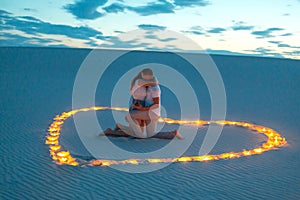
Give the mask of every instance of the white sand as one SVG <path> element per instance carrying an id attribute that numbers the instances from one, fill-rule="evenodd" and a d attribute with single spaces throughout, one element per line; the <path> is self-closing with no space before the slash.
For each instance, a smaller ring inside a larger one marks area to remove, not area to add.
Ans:
<path id="1" fill-rule="evenodd" d="M 217 161 L 205 163 L 174 163 L 163 169 L 151 173 L 139 174 L 133 174 L 122 172 L 106 167 L 88 167 L 84 168 L 58 165 L 52 162 L 45 141 L 46 130 L 53 117 L 61 112 L 70 110 L 72 105 L 72 89 L 76 72 L 89 50 L 26 48 L 0 48 L 0 55 L 0 136 L 1 145 L 0 182 L 0 199 L 30 199 L 34 198 L 43 199 L 123 199 L 139 198 L 168 199 L 172 197 L 190 199 L 300 199 L 300 161 L 299 157 L 300 149 L 299 107 L 300 91 L 300 61 L 278 59 L 247 57 L 217 56 L 213 57 L 222 75 L 226 89 L 228 106 L 227 118 L 231 120 L 244 120 L 270 127 L 280 132 L 287 139 L 289 146 L 276 151 L 267 152 L 261 155 L 237 159 Z M 261 144 L 265 138 L 242 129 L 227 127 L 223 132 L 212 153 L 220 153 L 228 151 L 237 151 L 247 148 L 251 148 Z M 116 145 L 130 151 L 139 152 L 155 151 L 169 142 L 157 139 L 141 140 L 126 138 L 110 138 Z M 81 144 L 74 127 L 73 121 L 69 119 L 63 127 L 61 143 L 75 155 L 88 160 L 91 157 Z M 206 129 L 202 129 L 185 155 L 197 155 Z M 204 100 L 200 103 L 202 119 L 209 118 L 210 111 L 207 91 L 199 91 Z M 104 126 L 111 127 L 115 124 L 104 113 L 98 115 L 99 119 Z M 105 103 L 105 99 L 97 98 L 95 103 L 100 104 Z M 202 82 L 199 82 L 201 88 L 205 88 Z M 169 115 L 176 117 L 176 112 Z"/>

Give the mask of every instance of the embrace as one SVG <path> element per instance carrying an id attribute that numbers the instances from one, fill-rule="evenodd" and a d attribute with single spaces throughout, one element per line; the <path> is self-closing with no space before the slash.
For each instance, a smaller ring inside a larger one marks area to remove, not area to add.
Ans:
<path id="1" fill-rule="evenodd" d="M 150 68 L 146 68 L 140 72 L 132 79 L 130 87 L 131 100 L 130 103 L 129 112 L 125 118 L 129 125 L 128 127 L 117 122 L 115 129 L 113 130 L 109 128 L 99 135 L 102 136 L 104 135 L 109 136 L 121 136 L 126 137 L 130 136 L 138 138 L 147 138 L 152 137 L 164 139 L 172 139 L 175 137 L 179 139 L 184 139 L 177 130 L 166 132 L 162 132 L 156 133 L 157 123 L 160 117 L 161 109 L 160 100 L 161 92 L 158 81 Z"/>

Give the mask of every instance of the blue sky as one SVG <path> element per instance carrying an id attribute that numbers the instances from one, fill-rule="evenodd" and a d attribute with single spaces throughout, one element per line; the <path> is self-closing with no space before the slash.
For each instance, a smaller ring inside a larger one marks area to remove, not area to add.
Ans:
<path id="1" fill-rule="evenodd" d="M 195 47 L 184 45 L 175 38 L 170 36 L 163 37 L 157 36 L 163 31 L 168 30 L 177 32 L 191 39 L 205 50 L 211 53 L 234 54 L 243 54 L 300 59 L 300 0 L 245 0 L 241 1 L 235 0 L 145 0 L 136 1 L 120 0 L 115 1 L 103 0 L 71 0 L 61 1 L 57 0 L 41 1 L 28 0 L 24 1 L 14 0 L 0 0 L 0 46 L 42 46 L 57 47 L 134 49 L 151 50 L 196 51 Z M 141 38 L 124 39 L 124 34 L 134 30 L 144 30 L 147 34 Z"/>

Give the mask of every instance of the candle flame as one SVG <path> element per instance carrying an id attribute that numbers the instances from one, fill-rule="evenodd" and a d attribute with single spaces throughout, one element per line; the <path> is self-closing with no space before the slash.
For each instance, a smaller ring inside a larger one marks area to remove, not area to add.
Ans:
<path id="1" fill-rule="evenodd" d="M 95 111 L 100 110 L 110 110 L 128 112 L 128 108 L 114 107 L 93 106 L 89 108 L 83 108 L 62 113 L 54 117 L 52 124 L 48 127 L 48 134 L 45 142 L 49 147 L 50 154 L 53 160 L 58 164 L 76 166 L 107 166 L 121 164 L 128 164 L 137 165 L 146 162 L 151 163 L 194 162 L 204 162 L 216 160 L 240 158 L 240 157 L 261 154 L 267 151 L 274 150 L 287 144 L 286 139 L 273 129 L 259 125 L 252 124 L 248 122 L 223 120 L 216 121 L 194 120 L 178 120 L 167 118 L 159 118 L 159 122 L 164 122 L 170 124 L 176 124 L 190 126 L 201 126 L 213 124 L 223 126 L 227 125 L 232 126 L 238 126 L 263 134 L 269 139 L 259 147 L 239 152 L 231 152 L 214 155 L 192 156 L 184 156 L 177 158 L 158 158 L 138 159 L 116 160 L 95 160 L 89 161 L 81 160 L 79 163 L 79 160 L 73 157 L 69 151 L 61 151 L 62 148 L 59 144 L 59 139 L 61 132 L 61 128 L 65 120 L 79 112 Z"/>

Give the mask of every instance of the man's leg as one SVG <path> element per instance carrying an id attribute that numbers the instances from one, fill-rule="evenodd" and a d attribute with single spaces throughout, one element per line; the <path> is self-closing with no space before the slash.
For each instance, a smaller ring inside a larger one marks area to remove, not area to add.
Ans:
<path id="1" fill-rule="evenodd" d="M 179 139 L 184 139 L 182 135 L 177 131 L 179 130 L 173 130 L 175 131 L 164 132 L 160 132 L 154 135 L 153 138 L 166 139 L 174 139 L 172 138 L 177 137 Z"/>
<path id="2" fill-rule="evenodd" d="M 153 136 L 151 136 L 152 138 L 167 139 L 174 139 L 172 138 L 177 137 L 179 139 L 183 139 L 183 138 L 176 129 L 175 131 L 164 132 L 160 132 L 156 134 L 155 135 L 155 131 Z M 98 135 L 100 136 L 104 136 L 104 135 L 108 136 L 121 137 L 126 137 L 133 136 L 126 133 L 120 129 L 118 130 L 113 130 L 109 128 L 102 133 Z"/>
<path id="3" fill-rule="evenodd" d="M 174 139 L 172 138 L 177 137 L 179 139 L 183 139 L 183 138 L 179 132 L 178 130 L 171 131 L 167 132 L 160 132 L 155 134 L 157 126 L 157 123 L 159 118 L 155 113 L 151 112 L 150 113 L 150 118 L 152 119 L 149 125 L 148 124 L 146 128 L 148 136 L 149 137 L 151 137 L 163 139 Z"/>
<path id="4" fill-rule="evenodd" d="M 131 135 L 127 134 L 120 129 L 118 130 L 113 130 L 109 128 L 107 129 L 102 133 L 99 134 L 99 136 L 105 136 L 103 135 L 107 136 L 122 137 L 128 137 Z"/>

